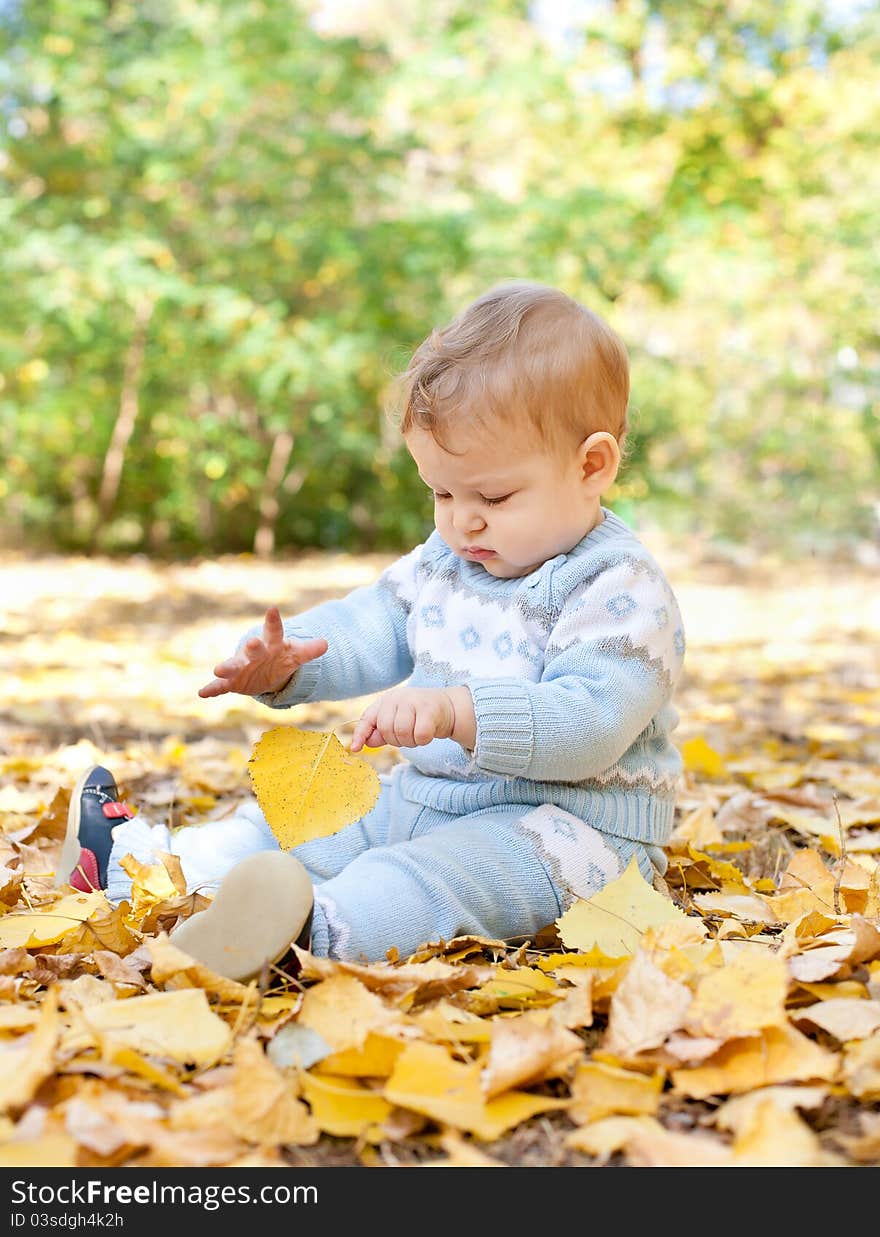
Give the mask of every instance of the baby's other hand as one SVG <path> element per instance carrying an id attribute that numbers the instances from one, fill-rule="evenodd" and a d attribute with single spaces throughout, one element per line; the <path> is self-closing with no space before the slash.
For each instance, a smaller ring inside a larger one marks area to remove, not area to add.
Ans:
<path id="1" fill-rule="evenodd" d="M 350 747 L 351 752 L 355 753 L 365 746 L 375 747 L 387 744 L 404 747 L 424 746 L 437 738 L 452 738 L 461 741 L 459 734 L 464 720 L 458 713 L 467 713 L 459 699 L 464 692 L 472 715 L 470 692 L 465 688 L 411 688 L 401 687 L 387 692 L 367 708 L 355 727 Z"/>
<path id="2" fill-rule="evenodd" d="M 234 656 L 215 666 L 213 680 L 199 689 L 198 695 L 206 699 L 231 692 L 253 696 L 280 690 L 300 666 L 322 655 L 328 647 L 325 639 L 285 639 L 280 613 L 277 607 L 271 605 L 266 612 L 261 637 L 251 637 Z"/>

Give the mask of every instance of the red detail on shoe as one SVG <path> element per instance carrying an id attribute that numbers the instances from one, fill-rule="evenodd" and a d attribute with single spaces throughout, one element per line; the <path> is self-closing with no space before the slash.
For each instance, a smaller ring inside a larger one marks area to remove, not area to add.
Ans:
<path id="1" fill-rule="evenodd" d="M 97 860 L 93 852 L 86 848 L 82 848 L 77 866 L 72 873 L 69 879 L 69 884 L 78 890 L 88 893 L 100 889 L 100 880 Z"/>
<path id="2" fill-rule="evenodd" d="M 121 802 L 115 801 L 106 803 L 102 805 L 102 812 L 106 819 L 132 819 L 133 813 L 129 806 Z"/>

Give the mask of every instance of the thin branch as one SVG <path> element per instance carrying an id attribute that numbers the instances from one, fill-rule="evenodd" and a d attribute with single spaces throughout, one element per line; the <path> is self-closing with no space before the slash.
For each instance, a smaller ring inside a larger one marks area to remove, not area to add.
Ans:
<path id="1" fill-rule="evenodd" d="M 833 893 L 834 897 L 834 909 L 837 916 L 842 914 L 840 902 L 840 892 L 843 872 L 847 862 L 847 854 L 846 839 L 838 804 L 837 794 L 833 794 L 833 801 L 837 817 L 841 851 L 836 867 L 836 873 Z"/>

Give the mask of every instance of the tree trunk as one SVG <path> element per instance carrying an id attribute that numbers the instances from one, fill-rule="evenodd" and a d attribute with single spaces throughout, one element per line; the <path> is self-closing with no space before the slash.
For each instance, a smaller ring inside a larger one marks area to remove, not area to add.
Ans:
<path id="1" fill-rule="evenodd" d="M 274 552 L 276 523 L 280 508 L 278 495 L 286 473 L 294 442 L 293 435 L 288 431 L 280 431 L 274 439 L 266 472 L 264 487 L 259 506 L 260 521 L 254 542 L 254 552 L 258 557 L 267 558 Z"/>
<path id="2" fill-rule="evenodd" d="M 154 300 L 140 300 L 136 306 L 134 330 L 126 354 L 119 408 L 104 462 L 98 498 L 99 521 L 96 534 L 104 527 L 111 516 L 118 496 L 126 449 L 134 428 L 139 411 L 139 391 L 148 334 L 148 327 L 155 305 Z"/>

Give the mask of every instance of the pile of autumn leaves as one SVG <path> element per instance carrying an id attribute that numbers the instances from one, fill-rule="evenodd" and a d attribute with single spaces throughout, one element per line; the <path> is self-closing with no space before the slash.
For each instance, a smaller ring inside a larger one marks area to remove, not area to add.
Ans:
<path id="1" fill-rule="evenodd" d="M 150 867 L 130 861 L 132 900 L 114 908 L 101 893 L 82 894 L 50 884 L 67 810 L 65 791 L 37 821 L 0 838 L 0 1142 L 1 1166 L 276 1166 L 304 1162 L 324 1134 L 352 1140 L 363 1164 L 394 1162 L 394 1148 L 436 1165 L 503 1163 L 495 1142 L 539 1114 L 551 1114 L 569 1163 L 619 1156 L 630 1165 L 828 1165 L 877 1163 L 880 1157 L 880 889 L 873 854 L 824 856 L 820 845 L 797 848 L 776 880 L 749 880 L 733 860 L 747 843 L 726 841 L 704 810 L 693 811 L 676 832 L 665 891 L 648 886 L 634 866 L 593 900 L 577 902 L 557 923 L 558 942 L 541 949 L 470 938 L 428 945 L 412 958 L 367 966 L 324 960 L 299 950 L 299 974 L 272 969 L 247 986 L 216 976 L 173 947 L 167 934 L 177 921 L 207 904 L 199 895 L 188 896 L 175 858 Z M 821 1113 L 847 1113 L 830 1131 Z"/>

